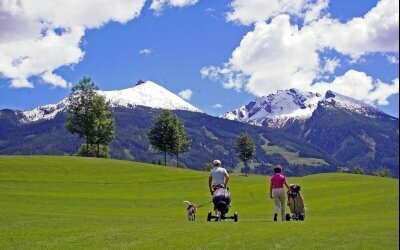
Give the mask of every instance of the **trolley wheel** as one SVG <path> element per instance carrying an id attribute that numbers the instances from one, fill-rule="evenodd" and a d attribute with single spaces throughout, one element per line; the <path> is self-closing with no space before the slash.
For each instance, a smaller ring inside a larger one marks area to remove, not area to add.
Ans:
<path id="1" fill-rule="evenodd" d="M 286 214 L 286 221 L 290 221 L 291 217 L 290 218 L 290 214 Z"/>
<path id="2" fill-rule="evenodd" d="M 211 211 L 209 211 L 207 217 L 207 221 L 211 221 L 212 215 Z"/>
<path id="3" fill-rule="evenodd" d="M 234 222 L 237 222 L 238 220 L 238 214 L 236 211 L 234 214 Z"/>

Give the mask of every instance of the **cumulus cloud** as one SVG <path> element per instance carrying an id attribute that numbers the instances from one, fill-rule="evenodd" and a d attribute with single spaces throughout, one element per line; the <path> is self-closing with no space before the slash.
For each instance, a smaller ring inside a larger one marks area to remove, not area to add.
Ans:
<path id="1" fill-rule="evenodd" d="M 28 79 L 32 76 L 39 76 L 46 83 L 60 87 L 68 87 L 68 82 L 53 72 L 61 66 L 76 64 L 81 61 L 85 54 L 79 46 L 87 28 L 98 28 L 110 21 L 124 23 L 138 16 L 146 0 L 116 0 L 111 3 L 106 0 L 90 0 L 82 1 L 74 0 L 70 1 L 62 0 L 42 1 L 38 5 L 36 1 L 24 0 L 0 0 L 0 77 L 10 79 L 10 86 L 15 88 L 26 87 L 34 87 Z"/>
<path id="2" fill-rule="evenodd" d="M 398 63 L 399 25 L 399 3 L 395 0 L 380 0 L 374 8 L 361 17 L 356 17 L 345 22 L 334 19 L 326 12 L 329 0 L 307 1 L 287 1 L 234 0 L 231 5 L 232 10 L 227 15 L 227 20 L 247 25 L 254 24 L 254 29 L 246 34 L 227 62 L 219 66 L 212 65 L 203 67 L 200 72 L 202 76 L 221 83 L 226 88 L 231 88 L 239 91 L 243 89 L 257 96 L 269 94 L 281 89 L 295 88 L 312 91 L 319 87 L 328 87 L 331 83 L 333 90 L 346 95 L 353 96 L 353 91 L 357 92 L 354 97 L 367 102 L 381 104 L 385 103 L 388 97 L 394 93 L 398 93 L 398 85 L 385 83 L 373 79 L 362 72 L 351 71 L 329 83 L 312 84 L 328 74 L 333 74 L 340 66 L 344 56 L 351 59 L 353 63 L 360 62 L 363 55 L 374 53 L 386 54 L 389 61 Z M 290 22 L 293 15 L 304 21 L 300 27 Z M 351 80 L 356 78 L 361 81 L 358 85 Z M 358 91 L 358 88 L 364 88 L 368 86 L 367 91 Z M 338 54 L 331 57 L 330 50 Z M 297 2 L 302 3 L 298 7 Z"/>
<path id="3" fill-rule="evenodd" d="M 394 79 L 391 84 L 385 83 L 379 80 L 374 80 L 370 75 L 369 77 L 366 73 L 353 70 L 349 70 L 342 76 L 336 77 L 331 83 L 325 82 L 319 82 L 313 85 L 313 90 L 320 93 L 324 93 L 328 90 L 332 90 L 339 93 L 346 93 L 346 95 L 358 100 L 371 104 L 385 105 L 389 104 L 387 100 L 390 96 L 399 93 L 399 82 L 398 78 Z"/>
<path id="4" fill-rule="evenodd" d="M 157 14 L 161 14 L 162 10 L 166 7 L 165 6 L 175 7 L 179 7 L 182 8 L 188 6 L 196 4 L 199 1 L 197 0 L 153 0 L 151 5 L 150 8 L 150 9 L 154 10 Z"/>
<path id="5" fill-rule="evenodd" d="M 321 71 L 323 73 L 334 73 L 335 69 L 340 66 L 340 59 L 334 58 L 324 58 L 324 65 Z"/>
<path id="6" fill-rule="evenodd" d="M 224 88 L 229 89 L 233 88 L 234 89 L 238 91 L 240 91 L 245 83 L 247 82 L 248 77 L 244 74 L 239 71 L 235 71 L 232 67 L 232 66 L 233 65 L 225 64 L 223 68 L 211 66 L 207 67 L 203 67 L 200 71 L 201 74 L 203 78 L 209 78 L 214 81 L 218 81 L 222 82 Z"/>
<path id="7" fill-rule="evenodd" d="M 154 52 L 150 49 L 146 48 L 145 49 L 141 49 L 139 52 L 139 54 L 146 56 L 151 54 L 152 53 Z"/>
<path id="8" fill-rule="evenodd" d="M 399 59 L 397 54 L 397 56 L 393 55 L 387 55 L 387 59 L 390 63 L 397 64 L 399 63 Z"/>
<path id="9" fill-rule="evenodd" d="M 395 94 L 399 94 L 399 78 L 397 78 L 392 81 L 392 84 L 387 84 L 380 81 L 377 81 L 377 83 L 374 91 L 371 92 L 369 97 L 367 99 L 368 102 L 375 102 L 380 105 L 388 105 L 389 103 L 387 100 L 389 97 Z"/>
<path id="10" fill-rule="evenodd" d="M 330 47 L 345 55 L 349 55 L 356 60 L 360 58 L 363 54 L 378 52 L 399 52 L 399 2 L 396 0 L 382 0 L 377 3 L 377 6 L 372 9 L 363 17 L 357 17 L 352 19 L 346 23 L 342 23 L 338 20 L 332 19 L 326 16 L 319 20 L 312 23 L 305 28 L 319 36 L 318 44 L 323 48 Z"/>
<path id="11" fill-rule="evenodd" d="M 329 0 L 319 0 L 315 3 L 309 3 L 307 4 L 306 11 L 304 15 L 304 23 L 307 24 L 319 19 L 321 16 L 323 12 L 323 11 L 327 9 L 329 4 Z"/>
<path id="12" fill-rule="evenodd" d="M 53 73 L 49 72 L 46 72 L 42 74 L 42 79 L 47 83 L 51 84 L 55 86 L 62 87 L 70 86 L 63 78 Z"/>
<path id="13" fill-rule="evenodd" d="M 219 103 L 214 104 L 212 107 L 215 108 L 222 108 L 223 106 Z"/>
<path id="14" fill-rule="evenodd" d="M 286 15 L 280 15 L 272 20 L 270 24 L 262 22 L 256 24 L 254 30 L 245 35 L 240 44 L 233 52 L 229 61 L 221 68 L 213 66 L 205 67 L 201 70 L 202 77 L 209 77 L 213 80 L 222 81 L 225 88 L 234 88 L 239 91 L 244 85 L 246 90 L 258 96 L 295 86 L 301 89 L 307 88 L 312 81 L 318 74 L 319 58 L 315 45 L 316 38 L 312 32 L 306 32 L 299 30 L 297 26 L 290 24 L 290 17 Z"/>
<path id="15" fill-rule="evenodd" d="M 307 1 L 305 0 L 295 0 L 297 1 L 289 0 L 233 0 L 230 5 L 231 11 L 227 13 L 226 18 L 227 20 L 245 25 L 249 25 L 253 23 L 262 22 L 283 13 L 294 15 L 300 15 Z"/>
<path id="16" fill-rule="evenodd" d="M 179 96 L 185 100 L 190 100 L 192 96 L 193 93 L 191 89 L 185 89 L 178 93 Z"/>

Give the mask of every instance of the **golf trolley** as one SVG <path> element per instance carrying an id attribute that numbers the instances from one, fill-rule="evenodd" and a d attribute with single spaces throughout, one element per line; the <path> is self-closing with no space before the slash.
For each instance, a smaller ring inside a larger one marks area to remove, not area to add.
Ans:
<path id="1" fill-rule="evenodd" d="M 207 217 L 207 221 L 211 221 L 211 219 L 215 219 L 215 221 L 219 221 L 229 219 L 233 219 L 235 223 L 236 222 L 238 221 L 238 213 L 234 212 L 233 216 L 227 216 L 226 214 L 228 213 L 230 206 L 231 202 L 230 193 L 227 187 L 223 187 L 221 186 L 214 191 L 212 201 L 214 205 L 214 209 L 217 210 L 218 215 L 212 215 L 212 211 L 209 211 Z"/>
<path id="2" fill-rule="evenodd" d="M 297 220 L 303 221 L 305 218 L 305 208 L 303 199 L 300 193 L 301 186 L 295 184 L 291 184 L 289 187 L 290 189 L 287 194 L 288 194 L 288 205 L 292 214 L 292 217 L 291 215 L 287 213 L 286 216 L 286 221 L 294 220 L 299 221 Z"/>

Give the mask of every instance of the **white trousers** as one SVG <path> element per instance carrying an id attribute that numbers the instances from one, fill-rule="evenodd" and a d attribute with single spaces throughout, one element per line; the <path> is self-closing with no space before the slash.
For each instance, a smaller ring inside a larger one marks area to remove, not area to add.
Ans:
<path id="1" fill-rule="evenodd" d="M 285 221 L 285 206 L 286 196 L 285 189 L 283 188 L 272 189 L 272 193 L 275 205 L 274 209 L 274 213 L 277 214 L 278 214 L 279 210 L 281 211 L 281 217 L 282 221 Z"/>

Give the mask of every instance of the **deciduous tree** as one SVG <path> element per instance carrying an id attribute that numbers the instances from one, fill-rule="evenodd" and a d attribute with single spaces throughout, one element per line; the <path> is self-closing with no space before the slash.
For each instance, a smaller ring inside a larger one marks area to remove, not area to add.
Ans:
<path id="1" fill-rule="evenodd" d="M 176 156 L 177 166 L 178 168 L 179 161 L 178 157 L 180 153 L 182 153 L 186 152 L 190 149 L 191 143 L 191 141 L 187 136 L 185 132 L 183 123 L 179 120 L 179 119 L 176 115 L 172 118 L 173 120 L 173 125 L 175 128 L 174 144 L 172 149 L 171 150 L 172 153 Z"/>
<path id="2" fill-rule="evenodd" d="M 86 140 L 85 147 L 86 145 L 86 150 L 79 150 L 83 155 L 100 157 L 100 145 L 104 145 L 108 146 L 115 136 L 115 129 L 114 122 L 111 116 L 111 112 L 109 109 L 104 97 L 97 94 L 98 87 L 94 83 L 89 77 L 84 77 L 80 82 L 72 88 L 72 92 L 68 98 L 69 104 L 67 108 L 67 117 L 66 124 L 67 128 L 71 133 L 76 134 L 80 137 Z M 97 150 L 93 151 L 90 145 L 97 145 Z M 93 152 L 97 152 L 94 155 Z"/>
<path id="3" fill-rule="evenodd" d="M 183 125 L 177 116 L 168 110 L 164 110 L 162 113 L 154 118 L 154 126 L 148 131 L 147 136 L 150 144 L 154 150 L 160 151 L 164 153 L 164 166 L 166 163 L 167 153 L 170 153 L 176 155 L 177 163 L 178 166 L 178 155 L 189 150 L 191 142 L 188 138 L 184 130 L 184 126 Z"/>
<path id="4" fill-rule="evenodd" d="M 248 161 L 252 159 L 254 157 L 255 153 L 255 147 L 253 142 L 250 136 L 246 133 L 242 133 L 237 137 L 236 142 L 236 149 L 239 154 L 239 158 L 243 161 L 244 165 L 244 170 L 246 177 L 249 170 Z"/>

